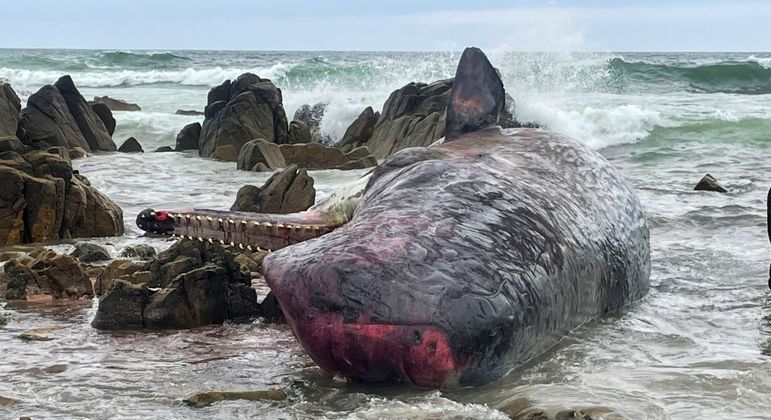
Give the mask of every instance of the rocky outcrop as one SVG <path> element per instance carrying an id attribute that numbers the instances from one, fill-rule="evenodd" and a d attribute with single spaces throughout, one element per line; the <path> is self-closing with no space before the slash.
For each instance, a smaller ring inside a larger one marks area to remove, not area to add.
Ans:
<path id="1" fill-rule="evenodd" d="M 116 127 L 116 122 L 113 115 L 111 110 L 106 104 L 100 103 L 92 103 L 91 107 L 95 114 L 100 118 L 111 137 L 113 135 Z"/>
<path id="2" fill-rule="evenodd" d="M 249 142 L 242 148 L 237 160 L 237 168 L 242 170 L 263 171 L 282 169 L 290 165 L 295 165 L 300 168 L 311 170 L 336 169 L 344 170 L 359 169 L 376 166 L 378 161 L 367 151 L 366 147 L 358 149 L 355 154 L 347 154 L 339 149 L 318 143 L 312 143 L 288 145 L 277 145 L 258 139 Z"/>
<path id="3" fill-rule="evenodd" d="M 179 109 L 175 111 L 175 115 L 194 116 L 200 116 L 204 115 L 204 113 L 200 111 L 194 110 L 181 110 Z"/>
<path id="4" fill-rule="evenodd" d="M 162 146 L 155 149 L 154 152 L 157 153 L 171 152 L 176 151 L 170 146 Z"/>
<path id="5" fill-rule="evenodd" d="M 309 143 L 312 141 L 310 129 L 304 122 L 295 120 L 290 123 L 288 137 L 288 144 L 296 144 Z"/>
<path id="6" fill-rule="evenodd" d="M 293 120 L 304 123 L 309 129 L 311 136 L 311 141 L 319 143 L 323 143 L 325 139 L 323 137 L 320 126 L 328 104 L 327 102 L 320 102 L 322 103 L 317 103 L 312 106 L 307 104 L 303 105 L 297 109 L 293 117 Z"/>
<path id="7" fill-rule="evenodd" d="M 23 154 L 27 152 L 27 148 L 15 137 L 0 137 L 0 153 L 7 152 L 14 152 L 19 154 Z"/>
<path id="8" fill-rule="evenodd" d="M 281 91 L 268 80 L 246 72 L 233 82 L 227 81 L 211 90 L 208 96 L 208 103 L 205 110 L 205 119 L 202 125 L 199 143 L 199 152 L 202 156 L 225 160 L 236 161 L 242 147 L 251 140 L 260 138 L 272 143 L 283 144 L 288 142 L 288 125 L 282 102 Z"/>
<path id="9" fill-rule="evenodd" d="M 121 235 L 124 231 L 122 209 L 91 186 L 86 178 L 73 172 L 70 162 L 57 154 L 41 151 L 33 151 L 22 156 L 14 152 L 0 153 L 0 245 L 7 245 L 34 242 L 40 242 L 65 238 Z"/>
<path id="10" fill-rule="evenodd" d="M 111 258 L 109 250 L 105 247 L 94 243 L 86 242 L 81 242 L 76 244 L 74 248 L 69 255 L 77 259 L 81 262 L 88 263 L 100 261 L 106 261 Z"/>
<path id="11" fill-rule="evenodd" d="M 58 79 L 54 85 L 59 91 L 63 97 L 83 136 L 90 147 L 92 151 L 116 151 L 115 143 L 111 140 L 111 135 L 100 118 L 82 96 L 75 86 L 73 81 L 70 76 L 66 75 Z"/>
<path id="12" fill-rule="evenodd" d="M 25 300 L 34 296 L 49 295 L 56 299 L 76 299 L 93 296 L 92 286 L 88 276 L 76 259 L 68 255 L 60 254 L 48 249 L 44 249 L 31 253 L 29 259 L 11 259 L 3 267 L 6 284 L 6 300 Z"/>
<path id="13" fill-rule="evenodd" d="M 21 108 L 20 103 L 20 99 L 10 85 L 6 83 L 0 83 L 0 138 L 7 137 L 15 137 L 17 134 L 19 119 L 19 115 Z"/>
<path id="14" fill-rule="evenodd" d="M 709 191 L 722 193 L 726 193 L 729 191 L 721 186 L 715 178 L 711 174 L 706 174 L 697 184 L 694 188 L 695 191 Z"/>
<path id="15" fill-rule="evenodd" d="M 333 169 L 349 170 L 350 169 L 361 169 L 378 165 L 377 160 L 371 155 L 354 159 L 350 156 L 345 154 L 342 150 L 319 143 L 307 143 L 309 144 L 286 145 L 278 146 L 287 165 L 296 165 L 301 168 L 312 170 Z"/>
<path id="16" fill-rule="evenodd" d="M 259 314 L 256 293 L 251 287 L 251 278 L 249 274 L 241 271 L 232 252 L 217 244 L 193 241 L 182 241 L 163 252 L 153 261 L 142 264 L 125 262 L 124 273 L 109 284 L 100 277 L 100 284 L 107 289 L 100 299 L 96 316 L 91 325 L 101 329 L 139 328 L 191 328 L 204 325 L 221 323 L 228 319 L 235 320 L 249 319 Z"/>
<path id="17" fill-rule="evenodd" d="M 111 111 L 141 111 L 141 108 L 136 104 L 125 101 L 120 99 L 112 98 L 105 96 L 100 97 L 95 97 L 93 101 L 94 104 L 103 104 L 107 106 Z"/>
<path id="18" fill-rule="evenodd" d="M 445 116 L 450 90 L 453 84 L 453 78 L 434 82 L 430 84 L 412 82 L 403 87 L 392 92 L 386 102 L 369 139 L 366 144 L 375 156 L 380 159 L 384 158 L 402 149 L 409 147 L 426 147 L 444 136 L 445 128 Z M 513 100 L 510 96 L 506 95 L 504 110 L 499 121 L 502 128 L 519 127 L 510 110 L 514 107 Z"/>
<path id="19" fill-rule="evenodd" d="M 115 151 L 116 147 L 103 121 L 86 102 L 75 87 L 69 76 L 63 76 L 53 85 L 44 86 L 28 99 L 27 106 L 20 112 L 19 131 L 24 131 L 23 142 L 34 149 L 43 150 L 57 146 L 69 148 L 79 147 L 87 151 Z"/>
<path id="20" fill-rule="evenodd" d="M 380 116 L 380 112 L 374 112 L 372 107 L 367 107 L 347 129 L 342 138 L 335 146 L 345 152 L 349 152 L 366 144 L 371 138 L 373 134 L 375 126 Z"/>
<path id="21" fill-rule="evenodd" d="M 407 147 L 420 146 L 427 146 L 443 136 L 445 123 L 444 116 L 448 100 L 449 91 L 453 83 L 452 79 L 445 79 L 430 84 L 420 83 L 411 83 L 393 92 L 386 101 L 372 135 L 367 145 L 374 155 L 378 158 L 384 158 L 397 151 Z"/>
<path id="22" fill-rule="evenodd" d="M 248 142 L 242 147 L 237 158 L 237 169 L 255 171 L 274 170 L 286 167 L 287 165 L 280 150 L 278 145 L 261 139 L 257 139 Z"/>
<path id="23" fill-rule="evenodd" d="M 141 244 L 125 247 L 121 252 L 121 257 L 128 258 L 143 260 L 149 260 L 153 258 L 158 254 L 155 248 L 149 245 Z"/>
<path id="24" fill-rule="evenodd" d="M 235 203 L 231 206 L 230 211 L 240 211 L 266 213 L 276 213 L 285 214 L 303 211 L 311 207 L 315 201 L 315 194 L 314 181 L 305 170 L 298 169 L 297 165 L 292 165 L 282 171 L 272 175 L 261 188 L 251 185 L 247 185 L 239 189 Z"/>
<path id="25" fill-rule="evenodd" d="M 197 150 L 199 146 L 199 140 L 201 132 L 201 125 L 198 121 L 187 125 L 177 134 L 175 149 L 176 151 L 193 150 Z"/>
<path id="26" fill-rule="evenodd" d="M 141 145 L 136 138 L 130 137 L 119 147 L 118 151 L 124 153 L 143 153 L 144 151 Z"/>

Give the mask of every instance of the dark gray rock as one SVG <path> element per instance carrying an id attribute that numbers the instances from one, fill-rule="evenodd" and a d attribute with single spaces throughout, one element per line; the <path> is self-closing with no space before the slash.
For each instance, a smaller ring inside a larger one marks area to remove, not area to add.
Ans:
<path id="1" fill-rule="evenodd" d="M 15 137 L 17 133 L 19 121 L 20 105 L 20 99 L 8 83 L 0 83 L 0 138 L 5 137 Z"/>
<path id="2" fill-rule="evenodd" d="M 58 79 L 54 85 L 59 91 L 64 99 L 71 114 L 74 118 L 85 140 L 93 151 L 115 151 L 117 148 L 102 120 L 93 110 L 80 93 L 75 86 L 70 76 L 66 75 Z"/>
<path id="3" fill-rule="evenodd" d="M 111 288 L 100 298 L 97 312 L 95 317 L 91 324 L 94 328 L 103 329 L 138 329 L 145 327 L 144 318 L 144 310 L 149 300 L 150 293 L 147 287 L 143 284 L 136 285 L 124 280 L 119 279 L 114 281 Z"/>
<path id="4" fill-rule="evenodd" d="M 175 113 L 176 115 L 193 116 L 200 116 L 204 115 L 204 112 L 199 111 L 195 110 L 176 110 Z"/>
<path id="5" fill-rule="evenodd" d="M 121 257 L 128 258 L 138 259 L 143 260 L 149 260 L 153 258 L 158 254 L 155 248 L 149 245 L 141 244 L 137 245 L 129 246 L 123 249 L 121 253 Z"/>
<path id="6" fill-rule="evenodd" d="M 112 98 L 105 96 L 100 97 L 95 97 L 92 103 L 99 103 L 107 105 L 111 111 L 141 111 L 141 108 L 136 104 L 125 101 L 120 99 Z"/>
<path id="7" fill-rule="evenodd" d="M 261 139 L 257 139 L 248 142 L 241 148 L 237 160 L 237 169 L 244 170 L 253 170 L 258 165 L 262 164 L 261 171 L 265 168 L 269 170 L 274 170 L 286 167 L 287 165 L 281 152 L 278 145 Z"/>
<path id="8" fill-rule="evenodd" d="M 376 124 L 380 116 L 380 112 L 374 112 L 372 107 L 367 107 L 347 129 L 341 140 L 334 146 L 345 152 L 349 152 L 366 144 L 372 136 Z"/>
<path id="9" fill-rule="evenodd" d="M 10 259 L 3 267 L 6 279 L 6 293 L 5 298 L 8 300 L 26 300 L 28 292 L 27 293 L 28 286 L 37 286 L 39 279 L 35 272 L 28 267 L 24 265 L 16 259 Z"/>
<path id="10" fill-rule="evenodd" d="M 122 328 L 191 328 L 204 325 L 221 323 L 228 319 L 237 321 L 252 318 L 258 314 L 258 305 L 255 291 L 251 287 L 251 279 L 248 273 L 242 272 L 232 252 L 217 244 L 194 241 L 181 241 L 159 254 L 152 262 L 141 264 L 126 262 L 117 265 L 112 277 L 119 276 L 107 284 L 109 288 L 100 300 L 98 313 L 92 325 L 97 328 L 115 329 Z M 160 288 L 156 293 L 148 288 Z M 145 280 L 136 286 L 139 279 Z"/>
<path id="11" fill-rule="evenodd" d="M 197 150 L 199 145 L 199 141 L 201 130 L 201 125 L 198 121 L 187 125 L 179 132 L 176 138 L 176 144 L 175 149 L 176 151 L 193 150 Z"/>
<path id="12" fill-rule="evenodd" d="M 285 214 L 303 211 L 311 207 L 315 201 L 315 191 L 313 178 L 309 176 L 305 170 L 300 170 L 294 164 L 271 176 L 261 188 L 251 185 L 246 185 L 238 191 L 236 200 L 229 210 L 234 211 L 240 211 L 266 213 L 276 213 Z"/>
<path id="13" fill-rule="evenodd" d="M 51 85 L 46 85 L 29 97 L 26 108 L 21 111 L 19 125 L 20 129 L 24 130 L 26 137 L 22 142 L 34 149 L 43 150 L 56 146 L 62 146 L 70 148 L 79 147 L 90 153 L 91 147 L 84 137 L 64 98 L 57 88 Z"/>
<path id="14" fill-rule="evenodd" d="M 7 152 L 14 152 L 18 154 L 23 154 L 27 152 L 26 146 L 24 146 L 20 140 L 13 136 L 9 137 L 0 137 L 0 153 Z"/>
<path id="15" fill-rule="evenodd" d="M 176 151 L 170 146 L 161 146 L 154 150 L 154 152 L 159 153 L 167 152 L 171 152 Z"/>
<path id="16" fill-rule="evenodd" d="M 78 147 L 74 147 L 69 150 L 69 158 L 72 160 L 80 158 L 85 157 L 87 156 L 87 152 L 82 148 Z"/>
<path id="17" fill-rule="evenodd" d="M 137 139 L 133 137 L 129 137 L 119 148 L 118 151 L 124 153 L 143 153 L 144 151 Z"/>
<path id="18" fill-rule="evenodd" d="M 95 114 L 100 118 L 104 125 L 109 135 L 112 136 L 114 133 L 116 126 L 116 122 L 113 115 L 111 110 L 106 104 L 102 103 L 92 103 L 91 107 Z"/>
<path id="19" fill-rule="evenodd" d="M 76 244 L 70 255 L 82 262 L 88 263 L 100 261 L 106 261 L 111 259 L 109 250 L 105 247 L 97 244 L 86 242 L 81 242 Z"/>
<path id="20" fill-rule="evenodd" d="M 377 160 L 371 156 L 365 159 L 359 158 L 353 160 L 349 157 L 340 149 L 322 144 L 318 143 L 308 143 L 306 144 L 282 145 L 278 147 L 287 165 L 297 165 L 298 167 L 310 170 L 339 169 L 343 170 L 350 169 L 358 169 L 377 165 Z"/>
<path id="21" fill-rule="evenodd" d="M 283 144 L 288 142 L 288 125 L 282 102 L 281 92 L 269 81 L 261 79 L 255 75 L 247 73 L 242 75 L 233 83 L 227 81 L 221 85 L 212 89 L 209 94 L 209 101 L 205 110 L 205 119 L 202 125 L 199 141 L 199 153 L 203 156 L 235 161 L 244 145 L 251 140 L 261 138 L 274 143 Z"/>
<path id="22" fill-rule="evenodd" d="M 722 193 L 726 193 L 729 191 L 721 186 L 715 178 L 711 174 L 706 174 L 697 184 L 694 188 L 695 191 L 709 191 Z"/>
<path id="23" fill-rule="evenodd" d="M 311 141 L 320 143 L 325 141 L 321 133 L 320 126 L 328 104 L 327 102 L 320 102 L 322 103 L 317 103 L 312 106 L 307 104 L 303 105 L 297 109 L 294 115 L 293 120 L 302 122 L 306 124 L 311 134 Z"/>
<path id="24" fill-rule="evenodd" d="M 448 95 L 453 83 L 453 79 L 447 79 L 428 84 L 414 82 L 394 91 L 385 102 L 383 109 L 367 146 L 377 158 L 384 158 L 395 152 L 404 148 L 418 146 L 427 146 L 444 135 L 445 111 L 448 100 Z"/>
<path id="25" fill-rule="evenodd" d="M 275 296 L 275 295 L 272 291 L 268 293 L 259 306 L 260 314 L 266 322 L 273 323 L 286 323 L 285 317 L 278 301 Z"/>
<path id="26" fill-rule="evenodd" d="M 312 140 L 310 131 L 308 126 L 303 122 L 295 120 L 290 123 L 288 135 L 288 144 L 297 144 L 308 143 Z"/>

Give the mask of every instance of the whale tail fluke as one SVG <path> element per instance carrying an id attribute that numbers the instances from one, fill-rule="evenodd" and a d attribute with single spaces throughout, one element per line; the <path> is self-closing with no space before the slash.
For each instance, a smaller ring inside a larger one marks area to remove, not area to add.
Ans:
<path id="1" fill-rule="evenodd" d="M 457 68 L 446 111 L 446 118 L 445 139 L 450 140 L 463 134 L 498 124 L 501 115 L 505 106 L 505 94 L 504 87 L 498 72 L 491 64 L 483 52 L 475 47 L 469 47 L 464 50 Z"/>

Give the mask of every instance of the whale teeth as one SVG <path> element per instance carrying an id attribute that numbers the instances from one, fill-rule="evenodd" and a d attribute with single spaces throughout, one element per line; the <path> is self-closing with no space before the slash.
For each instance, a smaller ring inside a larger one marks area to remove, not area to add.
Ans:
<path id="1" fill-rule="evenodd" d="M 202 220 L 201 216 L 195 216 L 196 220 L 200 221 Z"/>
<path id="2" fill-rule="evenodd" d="M 219 242 L 221 245 L 225 245 L 225 241 L 223 240 L 219 240 Z"/>
<path id="3" fill-rule="evenodd" d="M 234 242 L 230 242 L 230 246 L 233 247 L 235 246 L 235 243 Z"/>
<path id="4" fill-rule="evenodd" d="M 213 218 L 209 216 L 206 217 L 207 221 L 212 222 L 213 220 Z"/>
<path id="5" fill-rule="evenodd" d="M 188 235 L 187 238 L 189 240 L 194 240 L 194 238 L 192 236 Z"/>
<path id="6" fill-rule="evenodd" d="M 274 225 L 270 224 L 272 223 L 266 222 L 264 223 L 265 227 L 270 228 Z"/>
<path id="7" fill-rule="evenodd" d="M 279 228 L 282 228 L 280 229 L 286 228 L 286 225 L 282 223 L 280 224 L 275 225 Z"/>
<path id="8" fill-rule="evenodd" d="M 212 244 L 213 244 L 213 239 L 212 238 L 208 238 L 208 242 Z"/>
<path id="9" fill-rule="evenodd" d="M 247 249 L 250 251 L 252 251 L 252 249 L 251 245 L 247 245 Z"/>
<path id="10" fill-rule="evenodd" d="M 197 241 L 203 242 L 203 238 L 199 236 L 197 239 L 199 240 Z"/>
<path id="11" fill-rule="evenodd" d="M 238 247 L 243 250 L 244 248 L 243 244 L 241 242 L 240 244 L 239 242 Z"/>
<path id="12" fill-rule="evenodd" d="M 247 221 L 243 220 L 240 222 L 242 225 L 247 225 L 248 223 Z"/>
<path id="13" fill-rule="evenodd" d="M 187 214 L 184 216 L 187 220 L 190 220 L 191 219 L 191 215 Z"/>

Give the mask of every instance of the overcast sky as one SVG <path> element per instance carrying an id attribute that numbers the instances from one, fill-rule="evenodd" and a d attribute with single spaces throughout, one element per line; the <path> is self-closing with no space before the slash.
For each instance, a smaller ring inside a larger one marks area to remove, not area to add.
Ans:
<path id="1" fill-rule="evenodd" d="M 469 44 L 485 48 L 530 51 L 771 51 L 771 1 L 745 0 L 615 0 L 508 0 L 221 0 L 0 0 L 0 15 L 3 23 L 0 47 L 26 48 L 174 49 L 289 50 L 457 50 Z"/>

